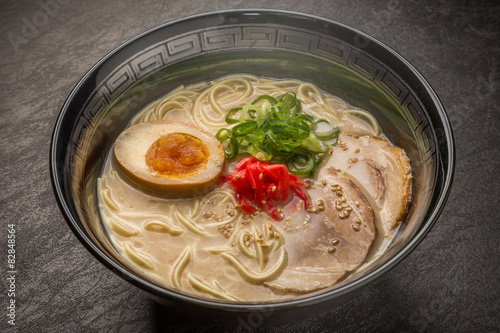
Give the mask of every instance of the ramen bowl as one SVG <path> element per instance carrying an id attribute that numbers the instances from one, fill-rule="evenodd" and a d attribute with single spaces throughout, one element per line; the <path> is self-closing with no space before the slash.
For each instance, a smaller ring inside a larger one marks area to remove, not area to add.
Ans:
<path id="1" fill-rule="evenodd" d="M 240 10 L 204 14 L 171 22 L 148 31 L 130 40 L 109 53 L 84 75 L 64 103 L 53 132 L 50 161 L 53 188 L 60 208 L 69 226 L 80 241 L 102 264 L 161 303 L 191 313 L 208 315 L 224 313 L 223 318 L 244 318 L 253 313 L 286 313 L 286 316 L 268 316 L 270 320 L 278 318 L 302 318 L 343 303 L 369 283 L 396 265 L 418 245 L 436 222 L 449 193 L 454 170 L 454 147 L 451 129 L 444 109 L 431 87 L 412 65 L 394 51 L 375 39 L 350 27 L 322 18 L 290 12 L 259 10 Z M 101 220 L 95 198 L 96 183 L 106 156 L 118 136 L 127 126 L 134 115 L 148 104 L 178 87 L 211 80 L 235 73 L 243 73 L 279 79 L 295 79 L 311 83 L 374 115 L 389 140 L 405 150 L 410 159 L 413 176 L 412 197 L 406 218 L 387 250 L 367 267 L 334 286 L 283 301 L 243 302 L 222 301 L 191 295 L 156 283 L 128 265 L 112 245 Z"/>

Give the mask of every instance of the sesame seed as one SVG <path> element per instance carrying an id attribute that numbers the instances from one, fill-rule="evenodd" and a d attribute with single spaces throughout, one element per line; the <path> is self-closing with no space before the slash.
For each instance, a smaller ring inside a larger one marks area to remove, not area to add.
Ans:
<path id="1" fill-rule="evenodd" d="M 237 179 L 240 179 L 242 176 L 239 174 L 235 175 L 236 180 Z"/>
<path id="2" fill-rule="evenodd" d="M 335 246 L 339 244 L 340 242 L 340 240 L 338 239 L 333 239 L 331 242 L 331 244 Z"/>
<path id="3" fill-rule="evenodd" d="M 359 153 L 360 151 L 360 149 L 358 148 L 356 148 L 355 153 Z"/>
<path id="4" fill-rule="evenodd" d="M 328 249 L 328 253 L 332 254 L 336 252 L 337 249 L 332 247 L 331 247 L 329 248 Z"/>
<path id="5" fill-rule="evenodd" d="M 347 168 L 351 168 L 352 164 L 349 163 L 347 167 Z"/>
<path id="6" fill-rule="evenodd" d="M 360 224 L 361 224 L 361 220 L 359 218 L 355 218 L 354 221 L 355 223 Z"/>
<path id="7" fill-rule="evenodd" d="M 360 225 L 354 224 L 353 223 L 352 227 L 354 231 L 359 232 L 361 230 L 359 226 Z"/>
<path id="8" fill-rule="evenodd" d="M 346 216 L 342 213 L 340 213 L 338 214 L 339 218 L 344 219 L 345 217 Z"/>
<path id="9" fill-rule="evenodd" d="M 336 192 L 337 196 L 341 197 L 343 194 L 343 192 L 342 191 L 338 191 Z"/>
<path id="10" fill-rule="evenodd" d="M 341 200 L 344 204 L 346 201 L 346 200 L 345 196 L 341 196 Z"/>
<path id="11" fill-rule="evenodd" d="M 354 163 L 356 163 L 358 160 L 358 158 L 355 158 L 351 161 Z"/>
<path id="12" fill-rule="evenodd" d="M 327 186 L 325 185 L 327 184 L 325 180 L 322 180 L 321 182 L 323 186 Z"/>

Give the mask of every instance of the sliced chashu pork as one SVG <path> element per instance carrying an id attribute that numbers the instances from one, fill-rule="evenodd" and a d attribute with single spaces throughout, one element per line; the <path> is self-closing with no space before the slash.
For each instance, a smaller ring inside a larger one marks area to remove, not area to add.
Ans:
<path id="1" fill-rule="evenodd" d="M 366 196 L 375 209 L 380 211 L 380 218 L 386 235 L 399 224 L 405 215 L 411 195 L 411 173 L 410 162 L 403 149 L 389 145 L 386 139 L 369 135 L 360 135 L 345 133 L 340 133 L 339 142 L 333 149 L 333 153 L 328 164 L 347 173 L 354 182 L 363 189 Z M 319 179 L 323 176 L 320 170 Z"/>
<path id="2" fill-rule="evenodd" d="M 364 261 L 376 236 L 376 230 L 373 211 L 368 202 L 357 186 L 343 173 L 328 167 L 324 175 L 326 185 L 309 190 L 310 200 L 316 204 L 319 200 L 323 200 L 325 209 L 319 213 L 315 213 L 307 227 L 300 230 L 295 230 L 292 224 L 292 231 L 285 232 L 285 246 L 288 256 L 288 265 L 279 277 L 274 280 L 265 282 L 264 285 L 278 292 L 306 293 L 332 286 L 346 275 L 359 267 Z M 332 185 L 340 185 L 337 191 L 332 191 Z M 295 221 L 296 224 L 302 227 L 302 221 Z"/>

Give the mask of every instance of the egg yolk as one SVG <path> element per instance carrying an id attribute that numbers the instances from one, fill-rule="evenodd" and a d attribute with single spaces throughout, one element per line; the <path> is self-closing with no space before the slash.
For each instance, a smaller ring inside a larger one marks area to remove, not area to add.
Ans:
<path id="1" fill-rule="evenodd" d="M 207 163 L 210 154 L 206 145 L 200 140 L 190 135 L 178 133 L 170 133 L 161 137 L 152 144 L 148 150 L 146 156 L 146 164 L 151 171 L 156 175 L 169 178 L 180 178 L 192 176 L 198 173 L 204 169 Z"/>

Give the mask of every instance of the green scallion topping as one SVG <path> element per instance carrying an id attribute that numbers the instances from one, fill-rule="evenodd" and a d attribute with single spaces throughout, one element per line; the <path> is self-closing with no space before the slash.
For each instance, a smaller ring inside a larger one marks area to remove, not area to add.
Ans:
<path id="1" fill-rule="evenodd" d="M 339 132 L 338 128 L 334 126 L 324 119 L 317 119 L 303 112 L 301 103 L 294 92 L 288 92 L 275 98 L 268 95 L 261 95 L 250 104 L 230 109 L 227 114 L 225 119 L 228 124 L 235 125 L 230 129 L 222 128 L 215 134 L 225 149 L 226 158 L 233 159 L 242 154 L 249 154 L 262 161 L 268 161 L 275 163 L 285 164 L 290 172 L 299 175 L 312 175 L 316 167 L 320 164 L 325 152 L 332 146 L 336 144 Z"/>

